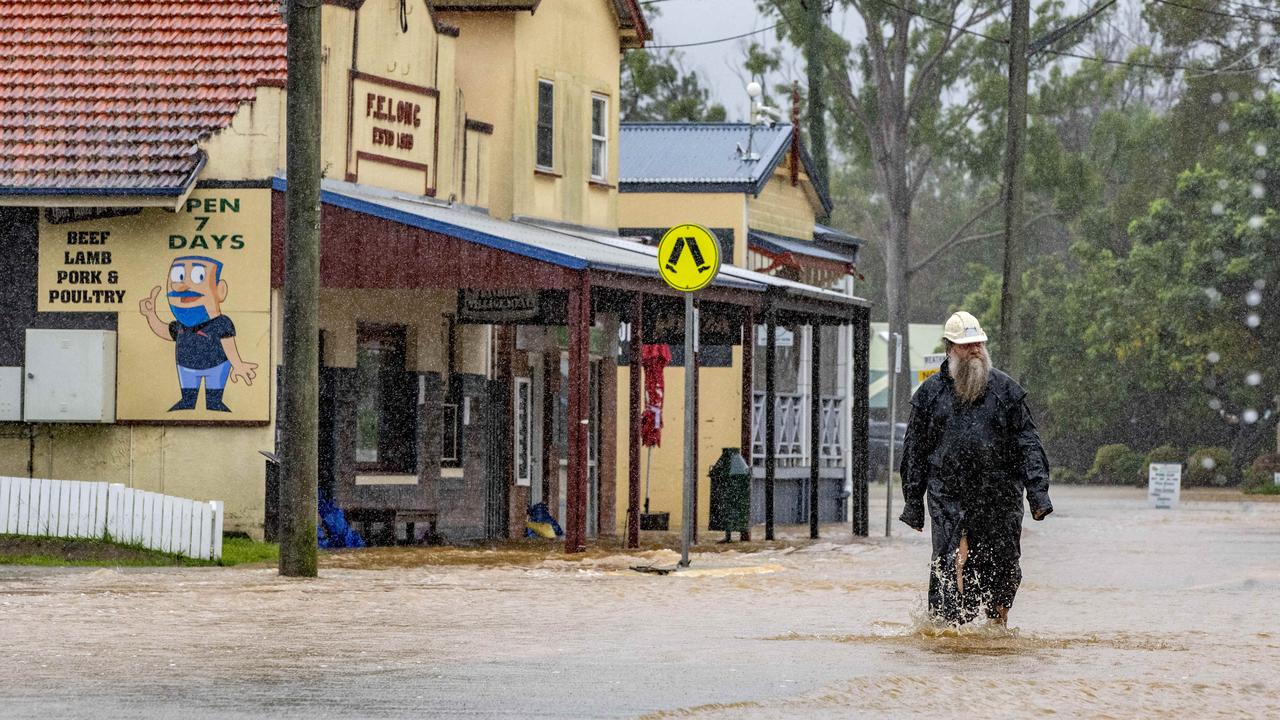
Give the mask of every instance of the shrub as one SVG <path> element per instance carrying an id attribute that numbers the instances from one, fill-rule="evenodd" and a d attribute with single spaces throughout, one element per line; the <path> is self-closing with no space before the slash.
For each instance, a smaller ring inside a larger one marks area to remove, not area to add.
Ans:
<path id="1" fill-rule="evenodd" d="M 1123 444 L 1102 445 L 1097 451 L 1093 465 L 1086 475 L 1086 480 L 1091 483 L 1106 484 L 1128 484 L 1133 482 L 1132 478 L 1137 474 L 1143 462 L 1143 456 L 1133 451 L 1127 446 Z"/>
<path id="2" fill-rule="evenodd" d="M 1153 463 L 1175 463 L 1182 464 L 1186 457 L 1185 453 L 1177 448 L 1170 445 L 1161 445 L 1148 452 L 1143 461 L 1137 477 L 1137 483 L 1140 487 L 1148 485 L 1149 479 L 1149 466 Z"/>
<path id="3" fill-rule="evenodd" d="M 1184 484 L 1188 486 L 1228 486 L 1240 484 L 1242 474 L 1232 463 L 1231 453 L 1228 449 L 1220 447 L 1203 447 L 1195 450 L 1187 460 Z"/>
<path id="4" fill-rule="evenodd" d="M 1053 467 L 1050 471 L 1050 481 L 1052 485 L 1076 485 L 1084 483 L 1084 478 L 1081 473 L 1075 471 L 1067 467 Z"/>
<path id="5" fill-rule="evenodd" d="M 1280 486 L 1275 485 L 1274 478 L 1275 473 L 1280 473 L 1280 454 L 1275 453 L 1259 455 L 1245 472 L 1244 477 L 1245 491 L 1250 493 L 1273 494 L 1280 494 Z"/>

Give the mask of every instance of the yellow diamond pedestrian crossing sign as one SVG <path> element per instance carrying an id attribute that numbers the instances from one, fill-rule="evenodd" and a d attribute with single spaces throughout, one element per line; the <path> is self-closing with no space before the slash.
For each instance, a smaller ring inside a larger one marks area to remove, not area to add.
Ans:
<path id="1" fill-rule="evenodd" d="M 679 291 L 690 292 L 702 289 L 715 278 L 721 266 L 720 246 L 716 237 L 704 227 L 693 224 L 682 224 L 672 228 L 664 234 L 658 245 L 658 264 L 660 273 L 669 286 Z"/>

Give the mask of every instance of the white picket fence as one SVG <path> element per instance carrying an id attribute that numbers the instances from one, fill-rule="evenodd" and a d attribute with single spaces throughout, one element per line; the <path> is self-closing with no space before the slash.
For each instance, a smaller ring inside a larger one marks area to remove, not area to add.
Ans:
<path id="1" fill-rule="evenodd" d="M 101 539 L 108 535 L 112 541 L 195 558 L 218 560 L 222 554 L 223 505 L 221 501 L 198 501 L 128 488 L 123 485 L 97 482 L 20 478 L 0 476 L 0 534 L 69 538 Z"/>

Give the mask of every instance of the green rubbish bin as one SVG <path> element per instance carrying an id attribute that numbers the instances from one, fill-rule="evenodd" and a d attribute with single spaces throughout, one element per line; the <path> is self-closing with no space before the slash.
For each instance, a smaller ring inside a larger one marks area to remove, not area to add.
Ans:
<path id="1" fill-rule="evenodd" d="M 710 508 L 709 529 L 713 531 L 724 531 L 727 537 L 730 532 L 748 533 L 750 520 L 750 497 L 752 473 L 737 447 L 723 448 L 720 458 L 710 470 Z"/>

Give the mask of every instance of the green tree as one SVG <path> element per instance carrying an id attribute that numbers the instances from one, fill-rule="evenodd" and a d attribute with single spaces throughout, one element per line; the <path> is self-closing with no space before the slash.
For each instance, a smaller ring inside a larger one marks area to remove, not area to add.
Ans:
<path id="1" fill-rule="evenodd" d="M 696 72 L 684 68 L 678 53 L 672 50 L 658 50 L 632 49 L 622 55 L 620 102 L 621 120 L 626 121 L 697 121 L 718 122 L 726 120 L 726 110 L 721 104 L 710 102 L 710 92 Z"/>
<path id="2" fill-rule="evenodd" d="M 859 225 L 883 250 L 886 315 L 891 329 L 909 343 L 907 323 L 911 316 L 913 282 L 930 266 L 954 249 L 992 236 L 984 225 L 993 221 L 999 204 L 999 177 L 1006 81 L 1003 70 L 1008 51 L 1001 39 L 1008 36 L 1001 18 L 1002 3 L 991 1 L 933 0 L 893 3 L 870 0 L 833 0 L 859 20 L 866 40 L 856 45 L 822 24 L 815 29 L 820 33 L 838 149 L 852 162 L 862 165 L 875 190 L 873 200 L 863 205 L 870 213 Z M 944 177 L 951 187 L 963 186 L 965 202 L 949 206 L 969 212 L 965 217 L 949 216 L 950 226 L 924 237 L 920 231 L 918 213 L 922 193 L 940 193 Z M 798 47 L 807 47 L 814 24 L 805 22 L 806 0 L 758 0 L 759 7 L 781 18 L 779 33 Z M 1060 2 L 1041 4 L 1036 31 L 1056 21 Z M 905 416 L 908 396 L 902 393 L 898 413 Z M 899 383 L 908 384 L 906 367 Z"/>
<path id="3" fill-rule="evenodd" d="M 1236 132 L 1205 155 L 1205 162 L 1179 174 L 1168 196 L 1155 201 L 1127 228 L 1131 246 L 1125 253 L 1108 248 L 1105 238 L 1077 241 L 1069 258 L 1044 257 L 1023 279 L 1027 302 L 1022 312 L 1023 327 L 1034 328 L 1022 349 L 1029 389 L 1045 409 L 1045 435 L 1052 449 L 1079 468 L 1094 448 L 1113 441 L 1147 449 L 1163 442 L 1183 447 L 1213 444 L 1227 446 L 1239 467 L 1268 447 L 1280 414 L 1280 377 L 1274 358 L 1280 339 L 1280 224 L 1275 201 L 1280 189 L 1280 97 L 1274 94 L 1234 104 L 1230 121 Z M 985 320 L 998 316 L 998 277 L 989 273 L 965 302 Z M 992 352 L 1001 351 L 996 337 Z"/>

